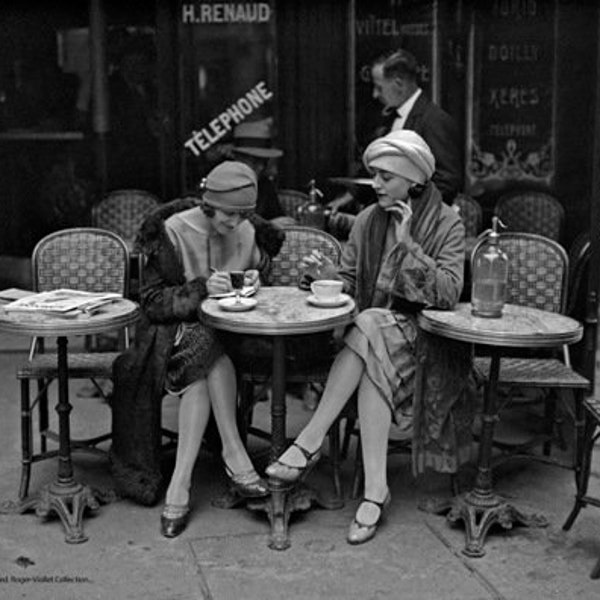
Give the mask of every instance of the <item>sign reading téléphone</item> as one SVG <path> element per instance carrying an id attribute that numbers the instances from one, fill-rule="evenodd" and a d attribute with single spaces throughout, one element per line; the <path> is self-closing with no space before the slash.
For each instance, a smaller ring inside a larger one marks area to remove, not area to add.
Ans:
<path id="1" fill-rule="evenodd" d="M 202 151 L 206 151 L 214 144 L 228 133 L 234 126 L 242 121 L 264 103 L 272 98 L 273 94 L 267 87 L 265 82 L 261 81 L 245 94 L 234 102 L 224 111 L 198 131 L 194 131 L 191 137 L 185 142 L 184 146 L 190 150 L 194 155 L 199 156 Z"/>

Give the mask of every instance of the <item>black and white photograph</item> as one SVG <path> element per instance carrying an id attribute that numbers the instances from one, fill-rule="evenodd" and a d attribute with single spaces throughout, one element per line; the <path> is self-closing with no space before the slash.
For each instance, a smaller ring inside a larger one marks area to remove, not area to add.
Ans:
<path id="1" fill-rule="evenodd" d="M 600 2 L 596 0 L 78 0 L 3 0 L 0 6 L 0 448 L 0 599 L 19 600 L 571 600 L 600 597 Z"/>

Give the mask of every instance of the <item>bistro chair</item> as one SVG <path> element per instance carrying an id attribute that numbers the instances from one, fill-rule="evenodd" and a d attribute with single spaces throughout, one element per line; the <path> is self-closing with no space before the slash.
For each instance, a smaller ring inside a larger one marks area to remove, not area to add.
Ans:
<path id="1" fill-rule="evenodd" d="M 318 249 L 322 254 L 332 260 L 334 264 L 338 264 L 341 256 L 341 247 L 339 241 L 325 231 L 303 226 L 289 226 L 284 228 L 285 240 L 279 253 L 272 261 L 270 276 L 270 284 L 280 286 L 297 286 L 301 273 L 299 266 L 300 260 L 314 249 Z M 240 381 L 240 412 L 242 423 L 240 428 L 244 436 L 251 434 L 264 439 L 270 439 L 270 434 L 252 426 L 252 414 L 256 399 L 261 394 L 255 394 L 256 387 L 260 385 L 263 389 L 270 384 L 270 358 L 263 361 L 253 360 L 249 362 L 242 357 L 242 363 L 238 370 Z M 334 355 L 333 350 L 326 349 L 326 360 L 311 360 L 307 358 L 294 355 L 293 349 L 288 348 L 288 355 L 286 359 L 286 383 L 320 386 L 325 384 Z M 340 472 L 340 441 L 339 426 L 337 422 L 329 431 L 330 459 L 332 464 L 335 492 L 338 499 L 342 496 Z M 308 348 L 317 339 L 324 344 L 330 343 L 328 337 L 313 336 L 306 342 Z M 315 352 L 315 358 L 322 358 L 322 352 Z"/>
<path id="2" fill-rule="evenodd" d="M 279 202 L 286 216 L 296 219 L 298 218 L 298 208 L 310 200 L 307 193 L 301 191 L 290 189 L 280 189 L 277 194 L 278 196 Z"/>
<path id="3" fill-rule="evenodd" d="M 122 189 L 109 192 L 101 201 L 92 208 L 92 225 L 116 233 L 124 240 L 128 248 L 132 262 L 137 268 L 137 289 L 142 286 L 142 255 L 135 250 L 135 239 L 138 231 L 146 216 L 159 206 L 160 202 L 157 196 L 147 191 L 135 189 Z"/>
<path id="4" fill-rule="evenodd" d="M 544 432 L 530 441 L 514 447 L 512 443 L 497 444 L 511 456 L 520 455 L 537 458 L 557 463 L 549 459 L 553 429 L 557 422 L 555 418 L 556 400 L 560 400 L 563 408 L 570 414 L 577 425 L 584 393 L 589 388 L 590 382 L 572 368 L 568 346 L 564 345 L 549 353 L 516 353 L 501 358 L 498 382 L 499 388 L 506 391 L 502 409 L 518 396 L 517 392 L 527 389 L 537 389 L 542 391 L 542 399 L 545 405 L 545 421 Z M 507 292 L 507 302 L 565 314 L 567 303 L 567 290 L 569 270 L 567 254 L 559 243 L 544 236 L 530 233 L 505 233 L 500 235 L 499 244 L 509 257 L 509 268 Z M 485 356 L 474 356 L 475 371 L 483 382 L 489 380 L 490 358 Z M 529 450 L 543 442 L 543 457 L 533 455 Z M 473 259 L 483 239 L 475 247 L 471 256 Z"/>
<path id="5" fill-rule="evenodd" d="M 591 245 L 590 234 L 586 231 L 576 236 L 569 249 L 569 290 L 566 313 L 569 316 L 581 322 L 588 322 L 590 318 L 588 311 L 589 304 L 588 289 L 589 267 L 591 252 Z M 578 343 L 570 346 L 571 357 L 580 372 L 586 372 L 586 367 L 583 363 L 588 354 L 585 349 L 587 343 L 583 340 Z"/>
<path id="6" fill-rule="evenodd" d="M 92 222 L 95 227 L 103 228 L 118 234 L 126 243 L 130 253 L 134 251 L 134 241 L 140 226 L 146 216 L 161 204 L 159 200 L 154 194 L 143 190 L 129 189 L 110 191 L 101 201 L 92 208 Z"/>
<path id="7" fill-rule="evenodd" d="M 589 271 L 589 264 L 591 253 L 591 242 L 589 230 L 579 234 L 573 241 L 569 249 L 569 296 L 567 306 L 567 314 L 583 321 L 585 308 L 585 300 L 587 296 L 587 278 Z"/>
<path id="8" fill-rule="evenodd" d="M 583 441 L 578 448 L 578 471 L 576 475 L 576 492 L 575 503 L 572 510 L 563 526 L 563 530 L 568 531 L 572 526 L 582 508 L 591 505 L 600 508 L 600 497 L 592 495 L 588 493 L 594 447 L 600 438 L 600 401 L 594 394 L 583 401 L 585 412 L 585 421 Z M 597 561 L 589 576 L 593 579 L 600 579 L 600 557 Z"/>
<path id="9" fill-rule="evenodd" d="M 522 232 L 539 234 L 559 242 L 561 241 L 565 216 L 564 209 L 561 203 L 553 196 L 547 193 L 539 191 L 515 191 L 500 196 L 494 208 L 494 214 L 498 216 L 508 231 Z"/>
<path id="10" fill-rule="evenodd" d="M 127 296 L 129 281 L 129 253 L 125 241 L 115 233 L 97 228 L 74 228 L 55 232 L 41 239 L 32 252 L 32 270 L 34 291 L 40 292 L 63 288 L 93 292 L 112 292 Z M 32 463 L 55 457 L 57 452 L 48 449 L 47 440 L 58 441 L 58 435 L 49 429 L 48 406 L 48 390 L 51 382 L 58 377 L 56 357 L 54 353 L 44 353 L 43 340 L 34 337 L 31 346 L 29 360 L 17 368 L 17 375 L 21 389 L 21 415 L 22 469 L 19 498 L 24 499 L 28 494 Z M 84 352 L 69 352 L 69 379 L 90 379 L 105 400 L 109 400 L 98 380 L 112 378 L 112 364 L 120 352 Z M 90 439 L 69 441 L 73 450 L 84 450 L 94 453 L 106 454 L 97 445 L 110 438 L 110 434 L 103 434 Z M 38 409 L 39 451 L 35 452 L 32 431 L 32 417 L 36 404 Z M 30 397 L 30 380 L 38 380 L 38 392 L 32 403 Z M 123 333 L 125 347 L 129 344 L 128 330 Z"/>

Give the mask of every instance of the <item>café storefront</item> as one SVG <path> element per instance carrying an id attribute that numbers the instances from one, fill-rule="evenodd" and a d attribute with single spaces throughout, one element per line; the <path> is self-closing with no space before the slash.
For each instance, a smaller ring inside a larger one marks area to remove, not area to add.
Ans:
<path id="1" fill-rule="evenodd" d="M 0 254 L 28 255 L 35 241 L 51 227 L 72 226 L 105 191 L 119 187 L 150 187 L 163 200 L 173 198 L 194 186 L 230 141 L 232 129 L 241 121 L 269 119 L 274 144 L 285 151 L 278 167 L 279 187 L 305 190 L 312 178 L 329 194 L 328 177 L 352 175 L 358 155 L 357 144 L 379 106 L 372 98 L 368 65 L 374 56 L 402 45 L 420 59 L 420 82 L 425 92 L 456 118 L 463 139 L 464 191 L 478 199 L 488 217 L 500 192 L 523 187 L 546 190 L 558 197 L 566 209 L 565 245 L 579 233 L 593 210 L 591 199 L 598 196 L 595 126 L 598 13 L 596 3 L 549 0 L 430 1 L 388 0 L 224 2 L 132 2 L 123 7 L 108 0 L 93 0 L 77 8 L 58 2 L 49 19 L 42 5 L 5 3 L 0 14 L 3 27 L 0 80 L 0 153 L 3 159 Z M 119 121 L 110 84 L 130 47 L 142 48 L 150 65 L 141 81 L 149 108 L 143 110 L 148 132 L 137 142 L 125 132 L 135 115 Z M 131 156 L 151 168 L 122 169 Z M 62 192 L 64 207 L 54 205 Z M 64 202 L 64 189 L 70 194 L 70 202 Z M 125 151 L 114 148 L 128 141 Z M 137 176 L 147 170 L 147 181 Z"/>

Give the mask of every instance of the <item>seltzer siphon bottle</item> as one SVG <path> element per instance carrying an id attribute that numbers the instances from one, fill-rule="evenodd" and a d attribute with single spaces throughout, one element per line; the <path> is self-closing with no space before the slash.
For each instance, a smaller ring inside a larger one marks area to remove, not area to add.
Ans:
<path id="1" fill-rule="evenodd" d="M 487 231 L 487 237 L 478 248 L 472 261 L 472 292 L 471 296 L 472 314 L 480 317 L 497 318 L 501 317 L 506 298 L 509 260 L 506 254 L 499 246 L 499 239 L 498 226 L 504 226 L 495 215 L 492 219 L 492 229 Z"/>

